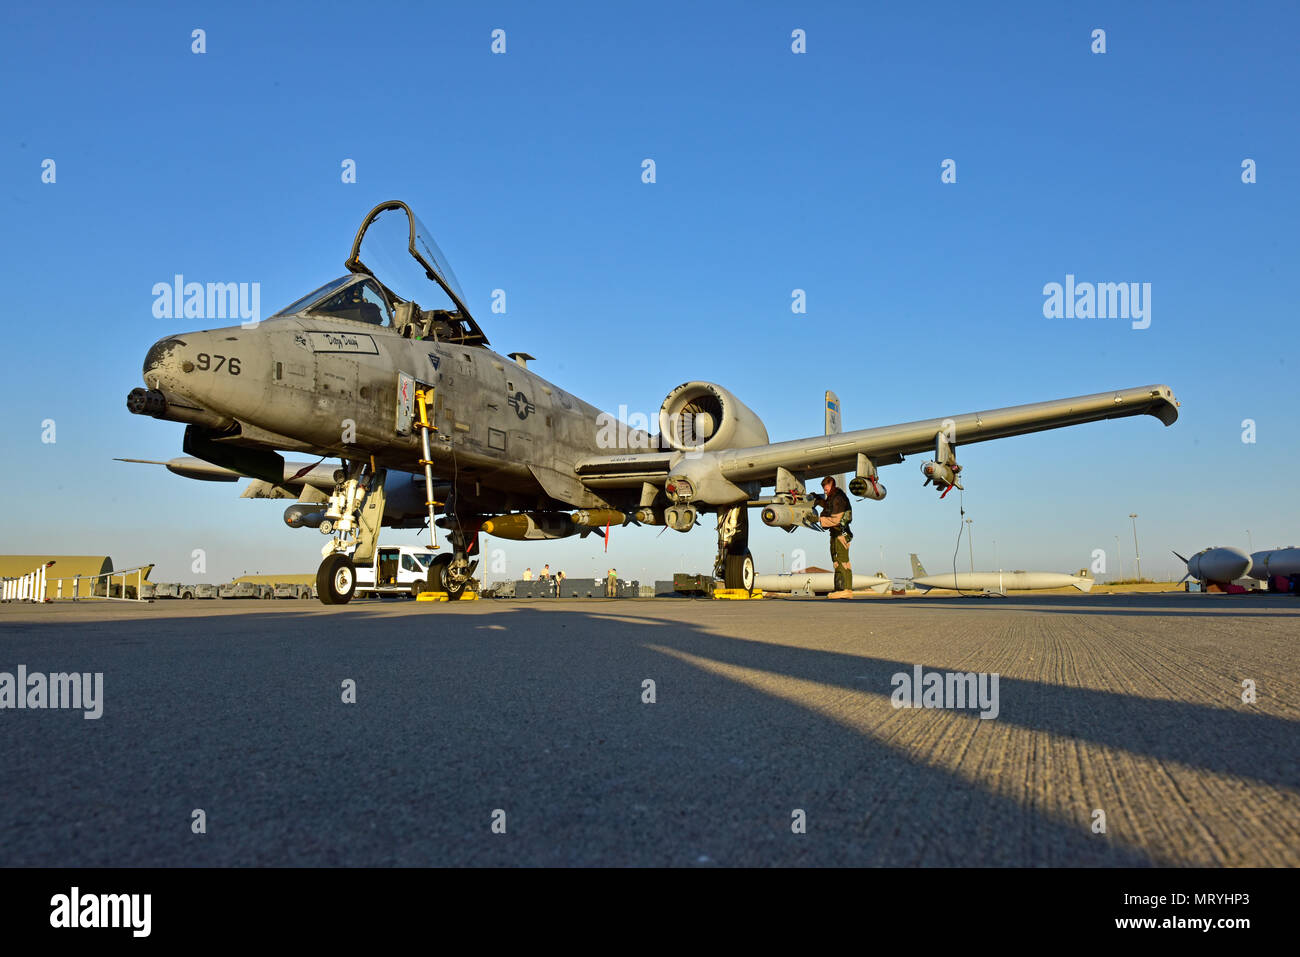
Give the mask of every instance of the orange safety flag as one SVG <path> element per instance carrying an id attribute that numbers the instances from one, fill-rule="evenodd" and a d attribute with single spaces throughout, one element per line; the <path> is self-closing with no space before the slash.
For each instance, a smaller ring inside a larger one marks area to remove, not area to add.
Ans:
<path id="1" fill-rule="evenodd" d="M 605 532 L 604 543 L 604 549 L 607 553 L 608 549 L 610 530 L 610 526 L 608 521 Z"/>

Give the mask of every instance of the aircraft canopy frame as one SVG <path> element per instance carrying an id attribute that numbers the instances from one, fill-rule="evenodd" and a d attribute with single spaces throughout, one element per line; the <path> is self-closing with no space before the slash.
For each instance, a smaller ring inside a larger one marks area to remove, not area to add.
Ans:
<path id="1" fill-rule="evenodd" d="M 405 202 L 398 200 L 391 200 L 379 204 L 368 213 L 357 232 L 345 265 L 349 272 L 366 274 L 384 285 L 384 280 L 361 260 L 362 246 L 367 232 L 383 212 L 398 209 L 405 214 L 408 226 L 407 252 L 423 271 L 426 277 L 435 283 L 456 307 L 456 313 L 447 314 L 448 321 L 454 325 L 457 321 L 463 325 L 462 333 L 451 338 L 463 344 L 488 344 L 488 339 L 469 311 L 458 282 L 447 261 L 428 230 Z"/>

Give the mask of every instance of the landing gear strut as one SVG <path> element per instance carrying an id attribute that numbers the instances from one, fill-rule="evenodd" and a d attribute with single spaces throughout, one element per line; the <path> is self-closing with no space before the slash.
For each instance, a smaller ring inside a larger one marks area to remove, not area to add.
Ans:
<path id="1" fill-rule="evenodd" d="M 742 589 L 752 594 L 755 577 L 754 563 L 748 548 L 748 509 L 742 505 L 719 511 L 717 516 L 718 548 L 714 571 L 714 577 L 723 581 L 724 587 L 731 589 Z"/>
<path id="2" fill-rule="evenodd" d="M 333 536 L 322 550 L 323 560 L 317 571 L 317 592 L 319 600 L 325 604 L 347 604 L 356 592 L 356 566 L 372 564 L 383 518 L 385 501 L 384 481 L 387 473 L 370 463 L 354 461 L 335 471 L 336 483 L 320 527 L 322 532 Z"/>

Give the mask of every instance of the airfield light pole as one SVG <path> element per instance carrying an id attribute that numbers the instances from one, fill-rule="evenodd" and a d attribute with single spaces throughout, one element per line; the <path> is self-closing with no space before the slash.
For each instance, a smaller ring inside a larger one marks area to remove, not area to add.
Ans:
<path id="1" fill-rule="evenodd" d="M 1248 546 L 1252 555 L 1254 551 L 1253 546 L 1253 539 L 1251 533 L 1252 532 L 1247 528 Z"/>
<path id="2" fill-rule="evenodd" d="M 1118 570 L 1117 574 L 1113 580 L 1121 580 L 1123 575 L 1122 558 L 1122 549 L 1119 536 L 1117 534 L 1115 538 L 1117 549 L 1117 560 Z"/>
<path id="3" fill-rule="evenodd" d="M 1139 584 L 1142 580 L 1140 565 L 1140 550 L 1138 546 L 1138 542 L 1136 528 L 1136 518 L 1139 516 L 1135 513 L 1130 513 L 1129 516 L 1132 522 L 1133 531 L 1135 546 L 1135 553 L 1136 573 Z"/>
<path id="4" fill-rule="evenodd" d="M 967 526 L 968 548 L 970 564 L 970 570 L 972 574 L 974 570 L 973 565 L 973 533 L 972 526 L 974 521 L 970 518 L 966 518 L 965 521 Z"/>

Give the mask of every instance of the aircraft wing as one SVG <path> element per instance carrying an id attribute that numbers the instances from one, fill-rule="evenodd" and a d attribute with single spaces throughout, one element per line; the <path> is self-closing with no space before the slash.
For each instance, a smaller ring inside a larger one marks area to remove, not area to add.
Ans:
<path id="1" fill-rule="evenodd" d="M 899 463 L 905 455 L 934 451 L 938 432 L 947 433 L 953 447 L 1107 419 L 1150 414 L 1170 426 L 1178 419 L 1178 404 L 1169 386 L 1151 385 L 1063 399 L 806 438 L 746 448 L 724 449 L 684 457 L 698 460 L 689 470 L 699 476 L 706 469 L 721 481 L 719 494 L 699 499 L 718 503 L 736 500 L 734 495 L 727 496 L 725 486 L 746 483 L 774 484 L 778 468 L 797 474 L 832 474 L 856 468 L 858 454 L 867 455 L 876 466 Z M 593 488 L 629 487 L 645 482 L 660 484 L 681 465 L 682 452 L 647 453 L 588 457 L 577 462 L 576 471 L 581 481 Z"/>

